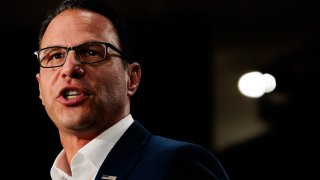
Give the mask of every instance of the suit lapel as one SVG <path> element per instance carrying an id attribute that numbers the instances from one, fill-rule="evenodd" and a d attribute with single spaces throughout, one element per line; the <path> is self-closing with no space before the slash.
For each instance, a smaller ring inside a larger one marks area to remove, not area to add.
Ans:
<path id="1" fill-rule="evenodd" d="M 135 121 L 134 122 L 123 135 L 115 145 L 106 158 L 103 163 L 99 170 L 95 179 L 97 180 L 104 179 L 111 177 L 118 180 L 121 179 L 126 179 L 130 172 L 132 168 L 134 168 L 136 163 L 140 160 L 144 153 L 145 147 L 151 135 L 139 122 Z"/>

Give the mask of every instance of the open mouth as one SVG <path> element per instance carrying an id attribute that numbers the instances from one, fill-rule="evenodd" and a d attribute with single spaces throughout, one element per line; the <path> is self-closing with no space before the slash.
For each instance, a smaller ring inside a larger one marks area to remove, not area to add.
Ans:
<path id="1" fill-rule="evenodd" d="M 67 90 L 63 91 L 62 95 L 65 99 L 70 100 L 68 99 L 73 99 L 80 95 L 80 91 L 76 90 Z"/>
<path id="2" fill-rule="evenodd" d="M 58 98 L 59 102 L 67 106 L 76 106 L 80 104 L 88 97 L 87 94 L 82 88 L 74 86 L 68 86 L 60 90 L 59 96 Z"/>

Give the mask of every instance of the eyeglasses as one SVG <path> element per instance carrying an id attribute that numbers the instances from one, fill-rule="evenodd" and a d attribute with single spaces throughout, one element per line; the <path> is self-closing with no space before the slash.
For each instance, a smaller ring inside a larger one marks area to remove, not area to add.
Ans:
<path id="1" fill-rule="evenodd" d="M 119 54 L 122 58 L 122 52 L 114 46 L 112 44 L 103 42 L 89 42 L 76 46 L 72 47 L 54 46 L 44 48 L 34 52 L 38 59 L 41 67 L 46 68 L 51 68 L 63 66 L 66 60 L 68 54 L 70 50 L 75 50 L 75 55 L 77 60 L 82 63 L 85 64 L 91 64 L 101 62 L 107 59 L 107 55 L 108 55 L 107 49 L 109 48 L 113 50 Z"/>

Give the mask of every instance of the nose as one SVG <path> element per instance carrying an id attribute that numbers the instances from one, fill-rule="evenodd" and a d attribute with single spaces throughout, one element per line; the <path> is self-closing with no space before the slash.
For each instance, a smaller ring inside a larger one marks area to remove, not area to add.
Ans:
<path id="1" fill-rule="evenodd" d="M 61 72 L 62 76 L 66 77 L 67 76 L 73 78 L 78 78 L 82 77 L 85 73 L 84 68 L 83 70 L 83 65 L 79 60 L 77 54 L 75 50 L 70 50 L 67 54 L 64 65 L 61 68 Z"/>

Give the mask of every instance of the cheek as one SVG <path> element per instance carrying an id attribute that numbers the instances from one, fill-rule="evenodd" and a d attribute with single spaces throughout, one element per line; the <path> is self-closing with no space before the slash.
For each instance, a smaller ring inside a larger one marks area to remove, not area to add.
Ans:
<path id="1" fill-rule="evenodd" d="M 43 105 L 44 105 L 48 104 L 46 103 L 48 98 L 48 88 L 47 84 L 44 83 L 46 82 L 41 82 L 40 80 L 39 89 L 39 96 L 41 100 Z"/>
<path id="2" fill-rule="evenodd" d="M 123 68 L 121 64 L 120 63 L 118 64 L 113 64 L 113 66 L 110 66 L 106 68 L 101 69 L 99 72 L 96 69 L 94 73 L 93 71 L 94 76 L 89 79 L 96 79 L 96 82 L 104 84 L 108 90 L 108 87 L 113 88 L 123 88 L 124 85 L 126 85 L 127 77 L 127 73 Z"/>
<path id="3" fill-rule="evenodd" d="M 113 94 L 113 96 L 121 96 L 124 94 L 126 94 L 127 88 L 127 78 L 125 72 L 121 71 L 118 72 L 108 73 L 109 74 L 103 77 L 102 77 L 101 81 L 103 81 L 103 85 L 106 92 L 105 93 L 109 94 Z"/>
<path id="4" fill-rule="evenodd" d="M 104 83 L 104 84 L 107 91 L 112 91 L 121 93 L 120 92 L 126 89 L 126 84 L 125 77 L 121 74 L 120 76 L 119 74 L 117 75 L 109 76 L 103 79 Z"/>
<path id="5" fill-rule="evenodd" d="M 52 97 L 53 81 L 50 79 L 53 79 L 44 75 L 43 74 L 39 80 L 38 78 L 39 86 L 39 95 L 42 101 L 43 106 L 44 105 L 46 105 L 50 102 L 48 102 L 50 97 Z"/>

